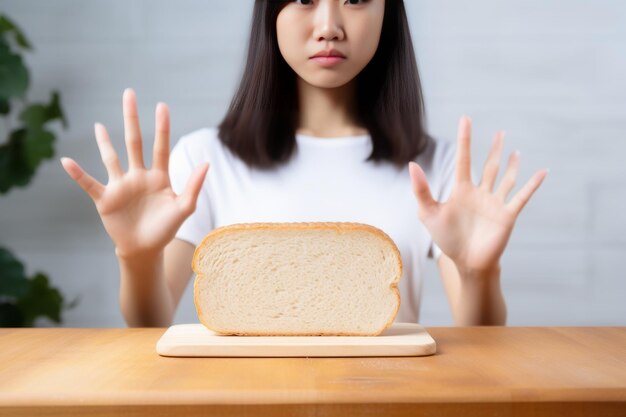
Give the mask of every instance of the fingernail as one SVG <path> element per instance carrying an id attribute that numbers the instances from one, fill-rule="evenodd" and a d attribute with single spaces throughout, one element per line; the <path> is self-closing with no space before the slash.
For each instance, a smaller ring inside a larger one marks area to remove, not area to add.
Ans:
<path id="1" fill-rule="evenodd" d="M 520 150 L 516 150 L 514 151 L 515 155 L 519 157 L 521 154 Z"/>
<path id="2" fill-rule="evenodd" d="M 547 175 L 550 171 L 550 168 L 546 168 L 546 173 Z"/>

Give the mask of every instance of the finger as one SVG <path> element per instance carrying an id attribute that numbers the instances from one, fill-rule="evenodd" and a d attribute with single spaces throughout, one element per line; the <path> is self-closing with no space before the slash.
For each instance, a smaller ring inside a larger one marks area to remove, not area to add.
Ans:
<path id="1" fill-rule="evenodd" d="M 91 197 L 94 202 L 98 200 L 103 193 L 105 188 L 104 186 L 84 171 L 82 169 L 76 162 L 69 158 L 65 157 L 60 159 L 64 169 L 73 180 L 77 182 L 80 187 Z"/>
<path id="2" fill-rule="evenodd" d="M 463 182 L 471 181 L 471 162 L 470 158 L 471 124 L 471 120 L 468 116 L 464 115 L 460 119 L 458 131 L 456 162 L 456 181 L 460 183 Z"/>
<path id="3" fill-rule="evenodd" d="M 185 189 L 179 197 L 179 201 L 183 209 L 188 215 L 195 211 L 197 199 L 205 178 L 209 166 L 208 162 L 200 165 L 193 173 L 187 184 Z"/>
<path id="4" fill-rule="evenodd" d="M 108 134 L 105 127 L 101 123 L 96 123 L 94 126 L 95 134 L 102 160 L 107 170 L 110 179 L 119 179 L 123 174 L 119 161 L 118 156 L 112 145 Z"/>
<path id="5" fill-rule="evenodd" d="M 495 194 L 501 201 L 505 201 L 505 200 L 515 185 L 517 175 L 518 171 L 519 165 L 520 152 L 517 150 L 510 155 L 507 169 L 503 178 Z"/>
<path id="6" fill-rule="evenodd" d="M 518 215 L 527 203 L 534 193 L 540 186 L 547 175 L 548 171 L 549 170 L 545 169 L 537 172 L 524 186 L 518 193 L 516 193 L 507 206 L 510 209 L 517 215 Z"/>
<path id="7" fill-rule="evenodd" d="M 433 199 L 425 174 L 419 165 L 414 162 L 409 162 L 409 171 L 411 179 L 413 191 L 418 201 L 419 216 L 422 218 L 430 215 L 434 213 L 438 206 L 438 202 Z"/>
<path id="8" fill-rule="evenodd" d="M 125 141 L 128 154 L 129 165 L 129 169 L 146 169 L 143 162 L 142 141 L 136 103 L 136 96 L 133 90 L 128 88 L 124 91 L 123 98 L 123 111 L 125 138 Z"/>
<path id="9" fill-rule="evenodd" d="M 485 189 L 490 192 L 492 192 L 496 178 L 498 174 L 499 167 L 503 145 L 504 132 L 502 131 L 495 134 L 490 153 L 484 167 L 482 179 L 480 183 L 480 187 Z"/>
<path id="10" fill-rule="evenodd" d="M 158 103 L 155 112 L 155 140 L 153 152 L 153 168 L 168 172 L 169 148 L 169 109 L 165 103 Z"/>

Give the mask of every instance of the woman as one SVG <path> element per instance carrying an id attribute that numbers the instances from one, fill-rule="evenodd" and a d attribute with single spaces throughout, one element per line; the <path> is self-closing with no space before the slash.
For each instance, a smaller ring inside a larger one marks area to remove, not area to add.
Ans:
<path id="1" fill-rule="evenodd" d="M 200 129 L 182 137 L 169 155 L 169 113 L 165 103 L 157 104 L 153 167 L 147 170 L 142 159 L 142 144 L 134 92 L 128 88 L 123 95 L 125 139 L 130 169 L 124 174 L 104 126 L 95 124 L 95 137 L 110 179 L 104 187 L 68 158 L 61 159 L 66 172 L 90 195 L 115 246 L 121 273 L 120 304 L 129 326 L 169 326 L 192 272 L 190 266 L 195 246 L 213 228 L 237 222 L 270 221 L 357 221 L 375 225 L 389 234 L 401 250 L 405 274 L 399 285 L 402 301 L 396 321 L 418 321 L 422 282 L 422 268 L 426 257 L 436 257 L 456 325 L 505 324 L 506 308 L 500 286 L 500 260 L 518 214 L 545 178 L 547 170 L 538 171 L 519 192 L 506 202 L 517 177 L 519 154 L 513 152 L 499 187 L 493 191 L 502 149 L 503 132 L 496 134 L 479 185 L 473 185 L 470 158 L 471 119 L 462 116 L 455 150 L 450 142 L 433 140 L 425 131 L 421 88 L 402 0 L 256 0 L 246 67 L 238 90 L 222 123 L 216 128 Z M 212 172 L 204 183 L 209 164 Z"/>

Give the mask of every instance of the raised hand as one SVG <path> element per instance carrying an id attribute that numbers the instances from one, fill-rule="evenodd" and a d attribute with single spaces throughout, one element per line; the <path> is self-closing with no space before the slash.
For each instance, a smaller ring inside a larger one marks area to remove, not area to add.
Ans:
<path id="1" fill-rule="evenodd" d="M 418 216 L 430 232 L 434 241 L 448 257 L 452 259 L 458 267 L 476 271 L 489 270 L 497 265 L 509 239 L 515 222 L 520 212 L 543 181 L 549 170 L 545 169 L 536 172 L 526 184 L 508 202 L 504 201 L 515 185 L 519 163 L 519 153 L 515 152 L 510 156 L 507 169 L 497 190 L 493 191 L 494 184 L 498 173 L 503 142 L 503 132 L 499 132 L 495 135 L 490 153 L 487 159 L 480 184 L 476 186 L 472 183 L 471 174 L 470 144 L 471 136 L 471 120 L 464 115 L 459 122 L 455 182 L 448 201 L 441 203 L 433 199 L 424 173 L 417 163 L 409 162 L 409 168 L 413 189 L 418 201 Z"/>
<path id="2" fill-rule="evenodd" d="M 146 168 L 143 161 L 142 144 L 135 94 L 132 89 L 125 89 L 123 96 L 123 110 L 125 141 L 128 154 L 129 170 L 125 174 L 121 169 L 118 157 L 112 145 L 105 127 L 99 123 L 95 123 L 95 135 L 102 160 L 108 172 L 109 181 L 106 187 L 88 174 L 71 158 L 62 158 L 61 162 L 66 172 L 92 199 L 102 220 L 104 227 L 116 246 L 116 253 L 120 256 L 128 256 L 158 253 L 174 238 L 176 232 L 182 223 L 195 209 L 198 196 L 204 179 L 208 170 L 208 163 L 201 164 L 192 174 L 183 193 L 177 196 L 172 189 L 168 172 L 169 152 L 169 111 L 166 103 L 158 103 L 155 110 L 156 126 L 153 154 L 153 164 L 151 169 Z"/>

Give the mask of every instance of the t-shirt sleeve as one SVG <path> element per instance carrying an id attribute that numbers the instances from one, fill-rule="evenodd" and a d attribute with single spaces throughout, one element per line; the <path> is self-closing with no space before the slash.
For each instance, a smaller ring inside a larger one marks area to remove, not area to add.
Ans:
<path id="1" fill-rule="evenodd" d="M 209 202 L 208 177 L 209 173 L 207 173 L 197 201 L 195 210 L 181 225 L 175 235 L 175 238 L 187 241 L 196 246 L 200 243 L 205 236 L 213 229 L 213 224 Z M 178 195 L 182 194 L 186 188 L 191 175 L 194 171 L 203 161 L 198 160 L 198 152 L 194 152 L 189 148 L 190 142 L 183 136 L 176 144 L 170 153 L 169 164 L 169 171 L 170 179 L 173 191 Z"/>
<path id="2" fill-rule="evenodd" d="M 433 198 L 438 201 L 444 203 L 449 199 L 456 177 L 456 143 L 448 142 L 443 142 L 437 146 L 443 146 L 443 151 L 435 153 L 436 156 L 432 166 L 439 170 L 439 188 L 438 193 L 433 191 Z M 435 242 L 431 239 L 431 245 L 428 256 L 435 259 L 437 261 L 443 252 Z M 471 171 L 472 180 L 473 184 L 477 185 L 477 176 L 473 165 Z"/>

